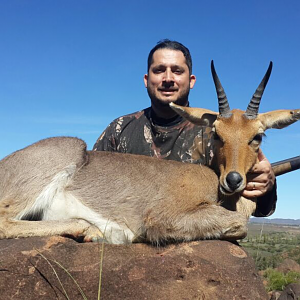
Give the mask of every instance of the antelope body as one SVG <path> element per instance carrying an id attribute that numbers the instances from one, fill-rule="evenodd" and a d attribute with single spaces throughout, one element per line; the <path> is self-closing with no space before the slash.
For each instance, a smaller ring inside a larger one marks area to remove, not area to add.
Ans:
<path id="1" fill-rule="evenodd" d="M 246 235 L 248 218 L 255 211 L 256 202 L 239 196 L 246 185 L 246 174 L 257 161 L 257 155 L 263 133 L 269 128 L 283 128 L 300 119 L 300 110 L 282 110 L 258 114 L 258 105 L 271 71 L 271 64 L 264 78 L 255 93 L 246 111 L 230 110 L 226 96 L 212 64 L 212 70 L 219 101 L 219 114 L 205 109 L 188 108 L 170 104 L 175 111 L 194 123 L 212 126 L 217 169 L 216 173 L 206 166 L 159 160 L 149 157 L 127 154 L 86 151 L 86 145 L 82 140 L 75 138 L 61 137 L 45 139 L 14 153 L 0 161 L 0 239 L 35 236 L 59 235 L 82 236 L 86 241 L 102 238 L 112 243 L 123 243 L 143 240 L 158 243 L 164 241 L 183 241 L 208 238 L 234 240 L 242 238 Z"/>

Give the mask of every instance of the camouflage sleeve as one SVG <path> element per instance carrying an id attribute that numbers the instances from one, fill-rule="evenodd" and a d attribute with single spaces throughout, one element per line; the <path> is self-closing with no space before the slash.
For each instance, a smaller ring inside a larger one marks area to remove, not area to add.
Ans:
<path id="1" fill-rule="evenodd" d="M 258 217 L 267 217 L 273 214 L 276 208 L 277 196 L 277 185 L 275 181 L 275 184 L 272 190 L 268 193 L 261 197 L 257 198 L 257 205 L 256 210 L 253 215 L 253 216 Z"/>
<path id="2" fill-rule="evenodd" d="M 93 147 L 93 151 L 106 151 L 117 152 L 117 142 L 116 131 L 114 130 L 115 126 L 115 121 L 113 121 L 103 132 L 97 140 Z"/>

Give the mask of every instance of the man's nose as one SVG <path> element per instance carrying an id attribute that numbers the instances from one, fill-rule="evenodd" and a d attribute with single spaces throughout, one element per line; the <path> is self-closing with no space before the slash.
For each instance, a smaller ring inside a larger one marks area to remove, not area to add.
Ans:
<path id="1" fill-rule="evenodd" d="M 172 71 L 167 69 L 165 72 L 164 81 L 166 82 L 170 82 L 174 81 L 173 74 L 174 73 L 170 72 Z"/>

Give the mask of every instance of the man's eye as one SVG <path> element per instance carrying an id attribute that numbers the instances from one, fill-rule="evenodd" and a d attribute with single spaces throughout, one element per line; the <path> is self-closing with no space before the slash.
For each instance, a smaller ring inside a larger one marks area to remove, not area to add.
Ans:
<path id="1" fill-rule="evenodd" d="M 179 74 L 179 75 L 183 73 L 182 70 L 175 70 L 174 72 L 175 74 Z"/>
<path id="2" fill-rule="evenodd" d="M 154 68 L 153 73 L 158 74 L 163 72 L 163 70 L 159 69 L 155 69 Z"/>
<path id="3" fill-rule="evenodd" d="M 184 71 L 182 69 L 178 68 L 179 69 L 174 69 L 173 72 L 174 73 L 179 75 L 183 73 Z"/>

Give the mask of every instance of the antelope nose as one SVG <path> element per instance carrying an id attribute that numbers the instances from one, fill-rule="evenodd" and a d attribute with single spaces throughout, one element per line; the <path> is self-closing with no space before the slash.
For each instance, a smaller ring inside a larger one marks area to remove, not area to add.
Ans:
<path id="1" fill-rule="evenodd" d="M 235 191 L 242 183 L 243 178 L 242 177 L 238 172 L 230 172 L 226 177 L 226 181 L 229 188 L 233 191 Z"/>

